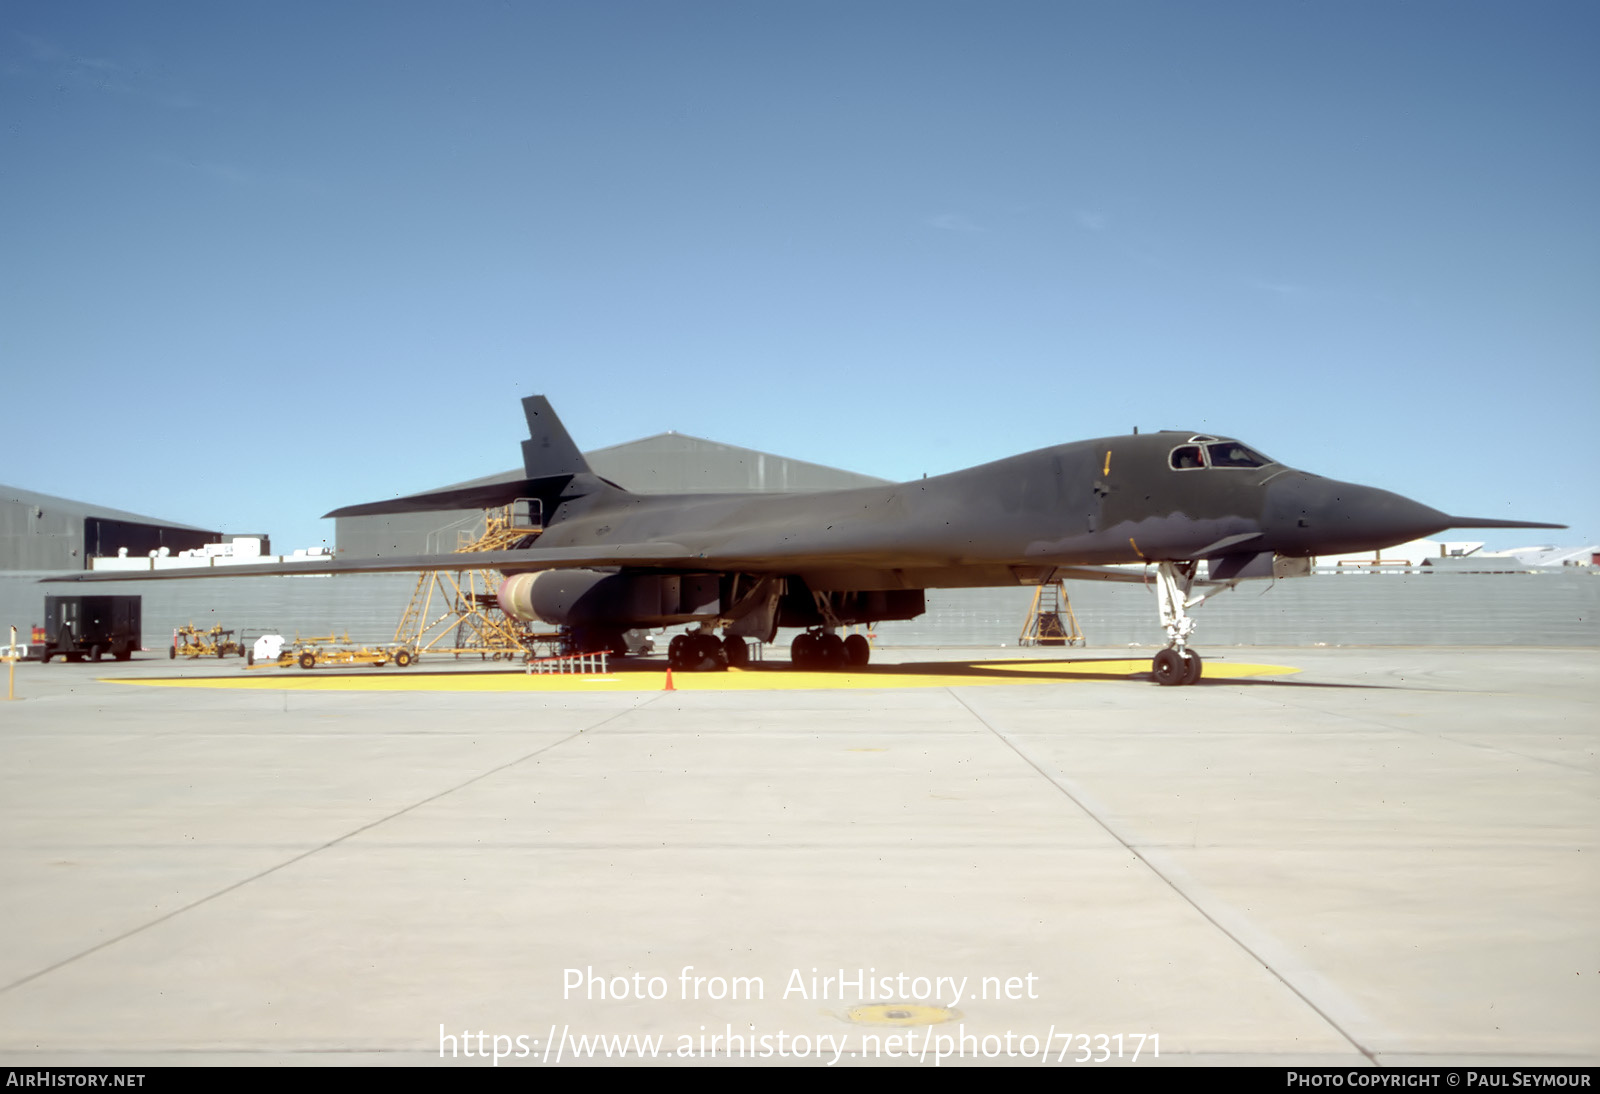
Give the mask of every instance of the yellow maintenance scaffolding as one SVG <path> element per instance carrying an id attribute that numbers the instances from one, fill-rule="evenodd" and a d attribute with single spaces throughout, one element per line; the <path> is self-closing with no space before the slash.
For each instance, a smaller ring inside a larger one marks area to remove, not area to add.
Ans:
<path id="1" fill-rule="evenodd" d="M 431 571 L 420 573 L 416 588 L 395 632 L 393 644 L 409 648 L 414 659 L 423 654 L 479 655 L 486 660 L 517 660 L 533 654 L 542 644 L 552 653 L 559 652 L 560 635 L 531 632 L 500 609 L 497 595 L 501 577 L 496 571 L 466 570 L 458 571 Z M 518 522 L 514 505 L 485 511 L 483 534 L 475 536 L 471 531 L 458 532 L 457 554 L 516 549 L 540 534 L 542 528 L 536 516 L 538 501 L 533 501 L 526 521 Z"/>
<path id="2" fill-rule="evenodd" d="M 1073 646 L 1086 645 L 1086 640 L 1078 624 L 1063 582 L 1056 580 L 1036 587 L 1029 613 L 1019 639 L 1019 645 L 1062 645 Z"/>

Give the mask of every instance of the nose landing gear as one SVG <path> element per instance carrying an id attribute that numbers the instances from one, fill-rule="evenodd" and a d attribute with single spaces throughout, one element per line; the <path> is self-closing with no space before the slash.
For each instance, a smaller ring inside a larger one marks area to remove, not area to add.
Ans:
<path id="1" fill-rule="evenodd" d="M 1152 663 L 1152 674 L 1156 682 L 1164 686 L 1190 685 L 1198 681 L 1202 674 L 1202 661 L 1197 653 L 1187 648 L 1187 641 L 1196 624 L 1186 611 L 1207 599 L 1205 595 L 1190 597 L 1197 566 L 1195 561 L 1181 562 L 1161 561 L 1156 564 L 1156 589 L 1162 624 L 1168 636 L 1168 646 L 1156 654 Z"/>

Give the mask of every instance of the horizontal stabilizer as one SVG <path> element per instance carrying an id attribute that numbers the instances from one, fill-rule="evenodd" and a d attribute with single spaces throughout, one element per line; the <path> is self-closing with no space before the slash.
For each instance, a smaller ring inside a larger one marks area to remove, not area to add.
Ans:
<path id="1" fill-rule="evenodd" d="M 342 507 L 324 515 L 323 519 L 405 513 L 493 508 L 512 504 L 520 498 L 537 498 L 559 493 L 571 475 L 519 480 L 409 495 L 382 501 Z"/>
<path id="2" fill-rule="evenodd" d="M 555 499 L 575 476 L 593 477 L 590 467 L 544 396 L 530 396 L 522 400 L 530 437 L 522 443 L 525 479 L 428 492 L 340 508 L 326 514 L 323 519 L 408 513 L 494 508 L 511 504 L 521 498 Z"/>

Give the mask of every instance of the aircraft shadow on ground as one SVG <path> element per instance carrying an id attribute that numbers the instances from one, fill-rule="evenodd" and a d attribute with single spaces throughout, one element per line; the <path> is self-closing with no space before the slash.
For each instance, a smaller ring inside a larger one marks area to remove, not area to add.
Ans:
<path id="1" fill-rule="evenodd" d="M 905 677 L 909 676 L 958 677 L 1018 683 L 1093 680 L 1154 682 L 1148 667 L 1132 671 L 1121 669 L 1098 672 L 1082 667 L 1102 663 L 1124 667 L 1131 662 L 1147 664 L 1148 658 L 1109 657 L 1050 660 L 1023 659 L 1004 661 L 993 660 L 913 662 L 873 665 L 847 670 L 853 676 Z M 1195 686 L 1221 686 L 1236 685 L 1315 688 L 1408 690 L 1394 685 L 1341 683 L 1266 677 L 1202 677 Z M 793 672 L 788 663 L 756 664 L 747 665 L 744 671 L 763 672 Z M 1065 666 L 1058 670 L 1051 670 L 1052 665 Z"/>
<path id="2" fill-rule="evenodd" d="M 852 677 L 860 687 L 862 678 L 892 680 L 911 678 L 966 678 L 977 682 L 1018 684 L 1105 681 L 1153 682 L 1148 667 L 1129 671 L 1128 664 L 1148 664 L 1145 658 L 1110 657 L 1104 658 L 926 661 L 871 665 L 834 671 L 796 670 L 788 661 L 754 662 L 736 670 L 743 673 L 792 675 L 802 671 L 818 678 L 820 687 L 829 676 Z M 514 676 L 526 675 L 523 668 L 497 667 L 478 670 L 459 668 L 443 671 L 349 669 L 323 667 L 313 671 L 295 670 L 254 677 L 258 679 L 376 679 L 400 681 L 416 678 Z M 1375 690 L 1417 690 L 1403 685 L 1344 683 L 1261 676 L 1202 677 L 1194 686 L 1220 687 L 1225 686 Z M 665 673 L 666 665 L 658 660 L 613 659 L 610 671 L 625 673 Z M 151 682 L 192 679 L 188 677 L 152 678 Z M 1096 671 L 1088 666 L 1107 664 L 1106 671 Z M 715 674 L 681 673 L 685 676 L 698 677 Z"/>

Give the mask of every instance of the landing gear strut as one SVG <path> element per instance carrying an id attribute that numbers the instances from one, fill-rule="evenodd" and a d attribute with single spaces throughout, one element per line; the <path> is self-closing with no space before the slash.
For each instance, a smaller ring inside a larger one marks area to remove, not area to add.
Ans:
<path id="1" fill-rule="evenodd" d="M 1156 654 L 1152 663 L 1152 674 L 1158 683 L 1165 686 L 1189 685 L 1198 681 L 1203 673 L 1200 655 L 1186 647 L 1195 626 L 1195 620 L 1187 614 L 1187 609 L 1198 605 L 1206 599 L 1205 595 L 1193 597 L 1189 596 L 1197 565 L 1194 561 L 1177 563 L 1162 561 L 1157 563 L 1156 588 L 1162 624 L 1167 634 L 1168 646 Z"/>

